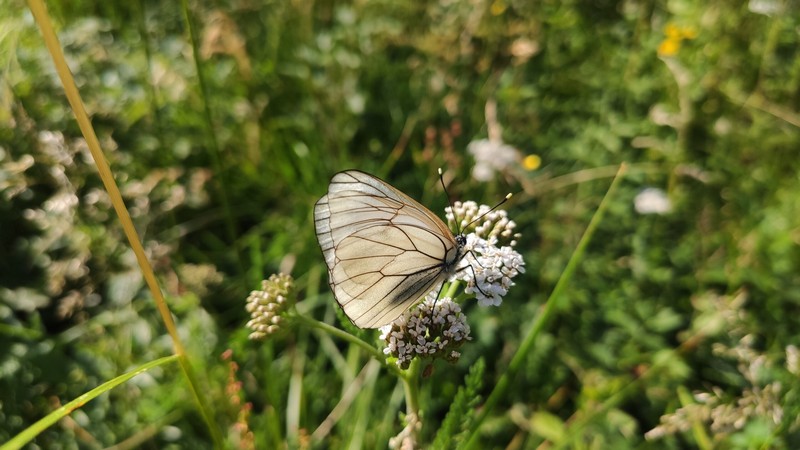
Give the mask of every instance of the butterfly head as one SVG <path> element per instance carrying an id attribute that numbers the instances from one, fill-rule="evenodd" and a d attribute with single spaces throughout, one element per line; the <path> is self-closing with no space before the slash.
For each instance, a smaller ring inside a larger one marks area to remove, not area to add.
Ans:
<path id="1" fill-rule="evenodd" d="M 455 252 L 452 253 L 452 259 L 447 259 L 445 266 L 447 273 L 454 273 L 459 262 L 466 254 L 465 247 L 467 242 L 467 238 L 463 233 L 455 234 L 455 244 L 456 242 Z"/>

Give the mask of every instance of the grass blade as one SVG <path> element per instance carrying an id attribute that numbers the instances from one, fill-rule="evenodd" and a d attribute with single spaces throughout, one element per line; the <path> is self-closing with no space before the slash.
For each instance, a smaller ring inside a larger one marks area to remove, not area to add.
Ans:
<path id="1" fill-rule="evenodd" d="M 132 371 L 119 376 L 108 381 L 93 389 L 55 410 L 29 427 L 1 446 L 0 450 L 12 450 L 19 449 L 32 440 L 43 431 L 74 411 L 100 395 L 129 380 L 137 375 L 146 371 L 152 368 L 173 362 L 179 359 L 178 355 L 171 355 L 147 363 Z"/>

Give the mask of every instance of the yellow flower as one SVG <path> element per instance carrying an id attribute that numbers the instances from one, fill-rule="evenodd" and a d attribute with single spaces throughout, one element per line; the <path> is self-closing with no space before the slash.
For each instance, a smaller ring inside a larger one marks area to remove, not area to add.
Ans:
<path id="1" fill-rule="evenodd" d="M 674 56 L 680 50 L 681 42 L 685 39 L 693 39 L 697 37 L 697 31 L 693 27 L 683 26 L 679 26 L 669 22 L 664 28 L 664 33 L 666 37 L 660 44 L 658 48 L 659 55 L 664 56 Z"/>
<path id="2" fill-rule="evenodd" d="M 672 23 L 668 23 L 664 28 L 664 32 L 668 40 L 672 39 L 677 40 L 681 39 L 682 35 L 682 28 Z"/>
<path id="3" fill-rule="evenodd" d="M 680 48 L 680 39 L 670 39 L 668 38 L 661 42 L 658 48 L 658 54 L 662 56 L 673 56 L 677 53 Z"/>
<path id="4" fill-rule="evenodd" d="M 668 39 L 678 40 L 687 39 L 694 39 L 697 35 L 697 30 L 690 26 L 681 26 L 670 23 L 664 27 L 664 33 Z"/>
<path id="5" fill-rule="evenodd" d="M 503 0 L 496 0 L 491 3 L 490 10 L 491 14 L 496 16 L 500 15 L 506 11 L 507 7 L 507 6 Z"/>
<path id="6" fill-rule="evenodd" d="M 541 165 L 541 157 L 534 154 L 526 156 L 523 160 L 523 167 L 528 171 L 532 171 L 538 169 Z"/>

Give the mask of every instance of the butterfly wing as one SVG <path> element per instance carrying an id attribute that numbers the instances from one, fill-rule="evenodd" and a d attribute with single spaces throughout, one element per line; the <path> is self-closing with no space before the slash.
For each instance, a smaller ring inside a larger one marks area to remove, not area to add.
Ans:
<path id="1" fill-rule="evenodd" d="M 377 328 L 392 322 L 422 296 L 431 291 L 445 277 L 445 270 L 457 256 L 456 243 L 452 233 L 439 218 L 422 205 L 378 178 L 355 169 L 338 173 L 331 180 L 327 194 L 316 203 L 314 213 L 316 233 L 329 270 L 329 282 L 337 301 L 354 324 L 363 328 Z"/>

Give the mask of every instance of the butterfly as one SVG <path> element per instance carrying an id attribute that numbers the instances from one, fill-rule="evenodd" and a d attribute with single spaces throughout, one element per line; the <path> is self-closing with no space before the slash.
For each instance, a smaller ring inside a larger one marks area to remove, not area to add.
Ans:
<path id="1" fill-rule="evenodd" d="M 327 193 L 315 203 L 314 214 L 316 235 L 328 268 L 329 283 L 336 299 L 347 317 L 357 326 L 363 328 L 379 328 L 392 322 L 437 285 L 456 272 L 458 264 L 465 255 L 466 238 L 463 233 L 454 234 L 441 219 L 421 204 L 379 178 L 357 170 L 347 170 L 334 175 L 330 182 Z"/>

